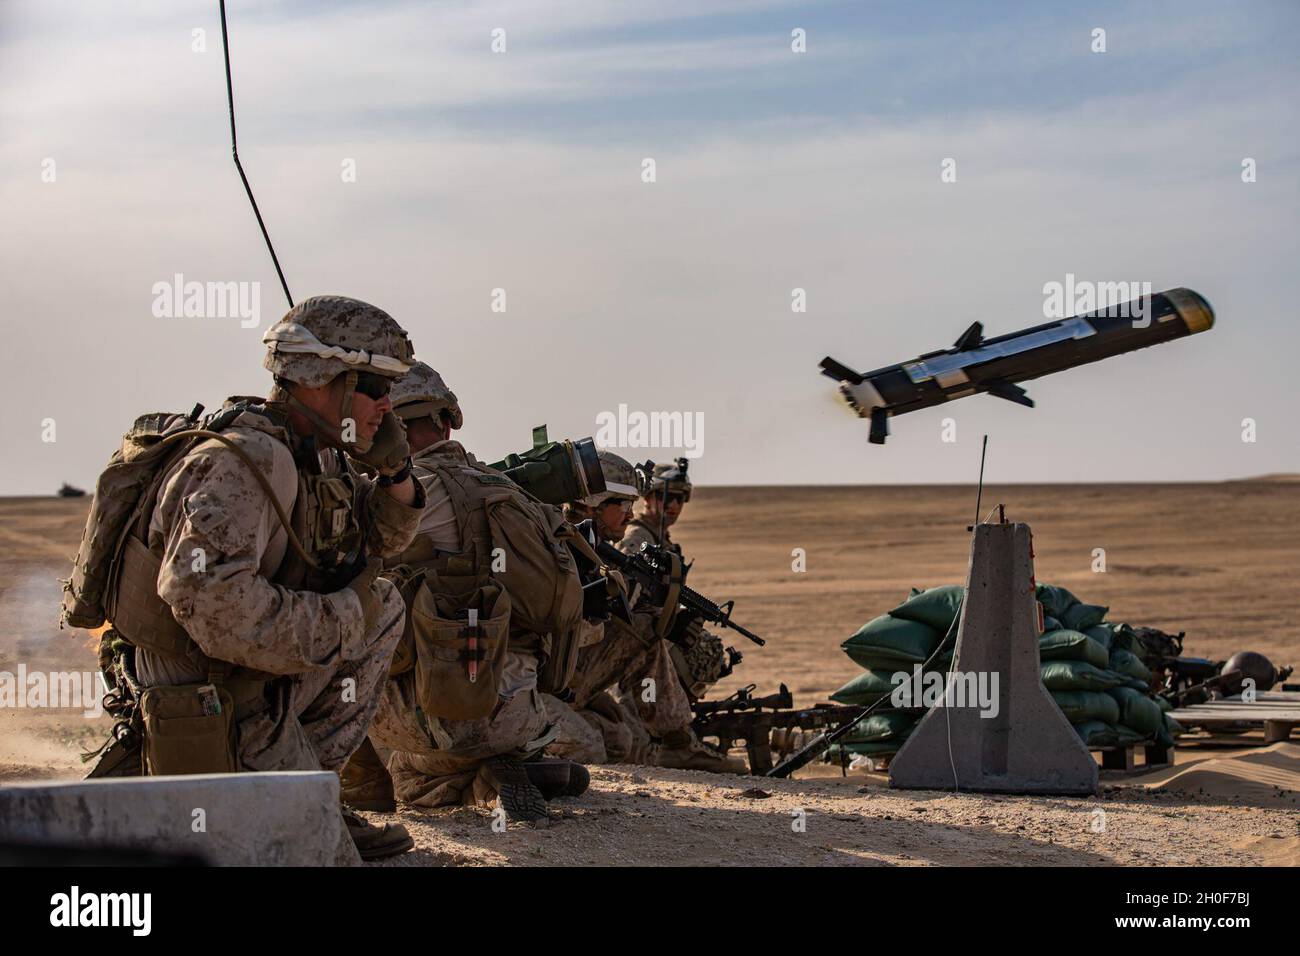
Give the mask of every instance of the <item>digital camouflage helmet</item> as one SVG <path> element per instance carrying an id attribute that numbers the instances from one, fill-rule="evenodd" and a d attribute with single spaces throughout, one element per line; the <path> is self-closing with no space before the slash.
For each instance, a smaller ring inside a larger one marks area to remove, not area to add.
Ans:
<path id="1" fill-rule="evenodd" d="M 639 494 L 637 473 L 632 464 L 620 456 L 609 451 L 602 449 L 597 452 L 600 468 L 605 480 L 605 491 L 582 498 L 580 503 L 592 509 L 611 501 L 633 501 Z"/>
<path id="2" fill-rule="evenodd" d="M 447 411 L 451 428 L 460 430 L 463 426 L 463 414 L 455 394 L 448 387 L 438 372 L 424 362 L 416 362 L 393 388 L 390 394 L 393 410 L 404 422 L 424 417 L 438 419 L 442 411 Z"/>
<path id="3" fill-rule="evenodd" d="M 302 301 L 268 329 L 262 339 L 269 349 L 262 365 L 275 375 L 277 384 L 288 382 L 307 388 L 322 388 L 341 375 L 347 376 L 340 407 L 339 422 L 348 421 L 359 375 L 365 373 L 395 379 L 402 377 L 412 366 L 415 358 L 407 334 L 391 316 L 373 305 L 346 296 L 315 296 Z M 340 426 L 325 420 L 281 388 L 276 397 L 290 405 L 353 452 L 367 452 L 371 442 L 342 440 Z"/>
<path id="4" fill-rule="evenodd" d="M 678 458 L 675 462 L 654 464 L 651 472 L 647 475 L 643 465 L 639 471 L 641 496 L 647 497 L 662 498 L 666 496 L 681 495 L 684 502 L 689 501 L 691 497 L 692 485 L 688 477 L 688 458 Z"/>

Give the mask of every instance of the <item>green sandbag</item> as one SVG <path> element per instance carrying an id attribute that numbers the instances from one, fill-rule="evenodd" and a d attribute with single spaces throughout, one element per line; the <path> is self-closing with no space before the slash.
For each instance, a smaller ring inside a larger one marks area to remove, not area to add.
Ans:
<path id="1" fill-rule="evenodd" d="M 1043 605 L 1045 613 L 1063 622 L 1065 611 L 1070 607 L 1078 603 L 1078 599 L 1067 589 L 1045 584 L 1037 584 L 1035 597 Z"/>
<path id="2" fill-rule="evenodd" d="M 965 588 L 961 585 L 947 585 L 920 591 L 913 589 L 912 594 L 907 601 L 890 611 L 889 615 L 895 618 L 923 623 L 937 630 L 941 637 L 946 633 L 960 614 Z"/>
<path id="3" fill-rule="evenodd" d="M 1097 667 L 1085 661 L 1057 660 L 1044 663 L 1040 666 L 1040 675 L 1043 683 L 1049 690 L 1056 691 L 1082 690 L 1101 691 L 1116 687 L 1124 681 L 1123 676 Z"/>
<path id="4" fill-rule="evenodd" d="M 1044 634 L 1052 631 L 1061 629 L 1062 625 L 1059 620 L 1050 615 L 1044 614 Z"/>
<path id="5" fill-rule="evenodd" d="M 1163 718 L 1165 730 L 1172 737 L 1178 737 L 1186 732 L 1180 723 L 1168 713 L 1164 713 Z"/>
<path id="6" fill-rule="evenodd" d="M 1155 698 L 1157 704 L 1163 712 L 1167 713 L 1173 709 L 1172 703 L 1164 697 Z"/>
<path id="7" fill-rule="evenodd" d="M 1128 650 L 1116 650 L 1111 653 L 1109 659 L 1109 668 L 1128 677 L 1133 678 L 1145 684 L 1149 684 L 1152 676 L 1151 672 L 1137 655 Z"/>
<path id="8" fill-rule="evenodd" d="M 1112 637 L 1108 649 L 1113 653 L 1118 650 L 1124 650 L 1137 654 L 1141 654 L 1144 648 L 1134 629 L 1126 623 L 1116 623 L 1104 622 L 1098 626 L 1111 630 Z"/>
<path id="9" fill-rule="evenodd" d="M 1138 743 L 1146 738 L 1129 728 L 1100 721 L 1088 721 L 1074 725 L 1074 729 L 1089 747 L 1125 746 Z"/>
<path id="10" fill-rule="evenodd" d="M 1084 629 L 1084 633 L 1105 648 L 1108 654 L 1111 650 L 1113 634 L 1111 627 L 1103 623 Z"/>
<path id="11" fill-rule="evenodd" d="M 1087 691 L 1052 691 L 1051 696 L 1071 724 L 1076 724 L 1091 720 L 1113 723 L 1119 721 L 1119 707 L 1115 700 L 1105 692 Z"/>
<path id="12" fill-rule="evenodd" d="M 1075 630 L 1083 631 L 1102 622 L 1110 609 L 1107 607 L 1082 603 L 1078 603 L 1066 609 L 1061 618 L 1061 622 L 1065 627 Z"/>
<path id="13" fill-rule="evenodd" d="M 1155 735 L 1163 726 L 1163 713 L 1153 699 L 1132 688 L 1124 687 L 1115 687 L 1106 692 L 1118 702 L 1120 713 L 1119 723 L 1146 736 Z"/>
<path id="14" fill-rule="evenodd" d="M 855 677 L 834 693 L 829 699 L 841 704 L 855 706 L 867 706 L 892 693 L 894 686 L 891 680 L 892 671 L 877 671 L 869 670 Z"/>
<path id="15" fill-rule="evenodd" d="M 911 670 L 912 663 L 924 663 L 943 637 L 933 628 L 920 622 L 897 619 L 887 614 L 876 618 L 864 625 L 840 646 L 854 662 L 867 669 L 894 671 L 899 670 Z"/>
<path id="16" fill-rule="evenodd" d="M 892 741 L 897 742 L 909 735 L 920 718 L 918 714 L 889 711 L 873 714 L 861 722 L 843 739 L 847 744 Z"/>
<path id="17" fill-rule="evenodd" d="M 1058 660 L 1078 660 L 1085 661 L 1103 669 L 1107 667 L 1109 658 L 1105 648 L 1081 632 L 1068 629 L 1059 629 L 1043 634 L 1039 639 L 1039 653 L 1041 661 Z"/>

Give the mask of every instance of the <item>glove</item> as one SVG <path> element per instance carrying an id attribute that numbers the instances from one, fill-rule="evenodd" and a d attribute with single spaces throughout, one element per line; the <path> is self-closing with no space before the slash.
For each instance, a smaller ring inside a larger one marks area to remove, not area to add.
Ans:
<path id="1" fill-rule="evenodd" d="M 411 454 L 404 425 L 397 415 L 390 411 L 385 414 L 369 448 L 363 453 L 350 453 L 354 459 L 374 469 L 381 475 L 391 475 L 401 471 L 406 464 Z"/>
<path id="2" fill-rule="evenodd" d="M 726 654 L 721 640 L 704 629 L 703 622 L 693 615 L 681 615 L 676 625 L 676 637 L 669 652 L 684 684 L 692 695 L 698 697 L 703 694 L 709 685 L 719 680 L 726 665 Z"/>
<path id="3" fill-rule="evenodd" d="M 382 560 L 372 556 L 364 568 L 342 590 L 353 592 L 358 598 L 362 608 L 364 625 L 362 638 L 357 642 L 364 646 L 365 640 L 379 619 L 384 602 L 373 586 L 383 567 Z M 345 652 L 343 657 L 348 658 Z"/>

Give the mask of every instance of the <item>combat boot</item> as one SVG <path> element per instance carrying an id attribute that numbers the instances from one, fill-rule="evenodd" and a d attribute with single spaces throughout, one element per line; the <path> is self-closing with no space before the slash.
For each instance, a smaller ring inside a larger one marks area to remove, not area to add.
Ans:
<path id="1" fill-rule="evenodd" d="M 400 824 L 386 824 L 375 826 L 366 821 L 350 807 L 345 804 L 341 808 L 344 823 L 362 861 L 372 861 L 400 854 L 413 848 L 414 842 L 406 828 Z"/>
<path id="2" fill-rule="evenodd" d="M 687 769 L 711 772 L 743 775 L 749 773 L 745 761 L 723 754 L 701 742 L 692 730 L 679 730 L 665 735 L 650 756 L 651 765 L 672 769 Z"/>
<path id="3" fill-rule="evenodd" d="M 546 799 L 531 779 L 524 762 L 517 758 L 503 755 L 491 759 L 485 765 L 487 779 L 498 792 L 501 804 L 510 820 L 524 822 L 533 822 L 547 818 Z"/>
<path id="4" fill-rule="evenodd" d="M 395 812 L 396 808 L 393 781 L 368 736 L 340 773 L 341 791 L 341 801 L 358 810 L 380 812 Z"/>
<path id="5" fill-rule="evenodd" d="M 585 766 L 576 762 L 557 758 L 542 758 L 526 762 L 525 767 L 528 777 L 548 802 L 558 797 L 567 796 L 579 796 L 589 788 L 590 776 Z"/>

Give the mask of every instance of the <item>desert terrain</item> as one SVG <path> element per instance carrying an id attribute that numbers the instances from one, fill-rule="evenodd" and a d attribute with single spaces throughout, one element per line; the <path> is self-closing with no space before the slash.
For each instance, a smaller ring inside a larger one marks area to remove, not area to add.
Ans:
<path id="1" fill-rule="evenodd" d="M 593 768 L 591 791 L 580 798 L 558 801 L 551 824 L 493 832 L 486 809 L 398 814 L 415 836 L 418 848 L 388 865 L 772 864 L 889 865 L 1047 864 L 1052 865 L 1295 865 L 1300 859 L 1300 741 L 1263 749 L 1179 748 L 1175 767 L 1129 778 L 1102 773 L 1102 793 L 1087 799 L 892 791 L 884 775 L 815 764 L 786 782 L 627 766 Z M 690 583 L 715 600 L 736 599 L 735 619 L 769 640 L 761 649 L 730 633 L 745 662 L 709 696 L 718 698 L 750 682 L 768 694 L 784 681 L 801 705 L 821 701 L 859 671 L 837 646 L 865 621 L 897 605 L 912 588 L 964 582 L 976 493 L 971 485 L 917 486 L 698 488 L 673 534 L 695 561 Z M 994 486 L 984 488 L 983 512 L 1005 503 L 1007 518 L 1033 527 L 1037 580 L 1068 587 L 1083 600 L 1111 607 L 1109 619 L 1186 633 L 1186 654 L 1221 659 L 1240 649 L 1260 650 L 1278 664 L 1300 663 L 1300 627 L 1296 615 L 1300 482 L 1271 475 L 1263 480 L 1216 483 Z M 60 587 L 78 543 L 89 499 L 0 498 L 0 671 L 95 669 L 91 635 L 57 626 Z M 80 750 L 100 744 L 109 722 L 68 710 L 0 709 L 0 781 L 81 776 Z M 1096 549 L 1104 549 L 1105 572 L 1096 571 Z M 791 828 L 801 810 L 806 830 Z"/>

